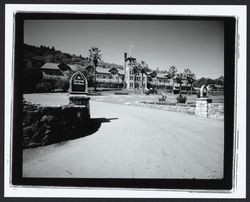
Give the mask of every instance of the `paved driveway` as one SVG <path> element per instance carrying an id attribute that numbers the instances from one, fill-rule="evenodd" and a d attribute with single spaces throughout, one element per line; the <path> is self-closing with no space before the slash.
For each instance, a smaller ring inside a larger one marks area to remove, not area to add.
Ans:
<path id="1" fill-rule="evenodd" d="M 98 131 L 88 136 L 73 140 L 34 149 L 27 149 L 23 151 L 23 177 L 42 177 L 111 178 L 195 178 L 202 179 L 223 178 L 223 158 L 224 138 L 223 121 L 209 119 L 181 113 L 164 111 L 139 107 L 91 101 L 91 117 L 95 119 L 102 120 L 101 125 Z"/>

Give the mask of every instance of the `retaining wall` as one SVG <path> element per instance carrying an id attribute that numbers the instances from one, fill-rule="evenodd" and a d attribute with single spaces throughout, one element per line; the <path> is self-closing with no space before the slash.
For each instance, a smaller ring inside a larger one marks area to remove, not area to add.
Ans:
<path id="1" fill-rule="evenodd" d="M 199 113 L 204 113 L 204 117 L 208 117 L 208 118 L 224 120 L 224 103 L 209 103 L 205 105 L 207 106 L 202 106 L 206 108 L 201 108 L 201 106 L 199 106 L 198 105 L 198 110 L 196 104 L 184 104 L 172 103 L 160 102 L 144 101 L 140 101 L 138 104 L 141 106 L 143 106 L 151 108 L 165 110 L 169 111 L 182 112 L 188 113 L 194 115 L 197 110 L 200 111 Z M 206 114 L 205 112 L 204 110 L 206 110 Z"/>
<path id="2" fill-rule="evenodd" d="M 195 105 L 193 104 L 180 104 L 172 103 L 158 102 L 154 102 L 143 101 L 139 102 L 139 105 L 151 108 L 164 110 L 171 111 L 179 112 L 183 112 L 191 114 L 195 114 Z"/>
<path id="3" fill-rule="evenodd" d="M 209 103 L 208 106 L 208 118 L 210 118 L 224 120 L 224 103 Z"/>
<path id="4" fill-rule="evenodd" d="M 89 115 L 89 110 L 85 107 L 81 107 L 73 105 L 65 105 L 53 107 L 49 107 L 31 104 L 31 103 L 24 102 L 23 109 L 23 124 L 22 122 L 23 130 L 23 148 L 42 146 L 67 139 L 72 133 L 76 133 L 84 130 L 84 126 L 88 125 Z"/>

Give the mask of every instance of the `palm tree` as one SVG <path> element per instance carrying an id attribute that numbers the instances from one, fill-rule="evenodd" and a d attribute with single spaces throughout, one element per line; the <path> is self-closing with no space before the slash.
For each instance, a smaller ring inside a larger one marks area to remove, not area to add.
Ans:
<path id="1" fill-rule="evenodd" d="M 155 88 L 156 84 L 155 86 L 155 78 L 157 77 L 157 73 L 154 69 L 153 71 L 149 73 L 150 78 L 149 76 L 148 81 L 150 82 L 149 85 L 150 83 L 150 88 L 153 87 L 151 88 Z"/>
<path id="2" fill-rule="evenodd" d="M 189 79 L 188 78 L 191 73 L 192 73 L 190 69 L 186 68 L 185 70 L 184 68 L 183 77 L 185 81 L 186 79 L 186 85 L 187 83 L 186 88 L 187 86 L 186 93 L 188 93 L 188 87 L 189 81 L 188 83 Z"/>
<path id="3" fill-rule="evenodd" d="M 132 70 L 134 77 L 134 90 L 135 92 L 136 82 L 136 74 L 140 73 L 139 72 L 139 65 L 135 62 L 133 62 L 132 65 Z"/>
<path id="4" fill-rule="evenodd" d="M 181 95 L 181 86 L 183 78 L 183 74 L 181 73 L 177 74 L 176 73 L 175 79 L 177 82 L 178 84 L 179 82 L 179 87 L 180 91 L 179 89 L 180 92 L 179 92 Z"/>
<path id="5" fill-rule="evenodd" d="M 190 83 L 191 87 L 191 94 L 193 94 L 193 84 L 196 78 L 195 74 L 193 73 L 189 75 L 188 78 L 188 83 Z"/>
<path id="6" fill-rule="evenodd" d="M 195 80 L 195 78 L 196 78 L 194 73 L 191 73 L 193 72 L 189 69 L 187 68 L 185 69 L 184 70 L 184 76 L 187 82 L 187 84 L 190 84 L 191 86 L 191 95 L 193 92 L 193 84 Z M 187 91 L 188 93 L 188 89 L 187 87 Z"/>
<path id="7" fill-rule="evenodd" d="M 177 70 L 176 66 L 172 65 L 173 66 L 170 66 L 169 70 L 166 76 L 171 79 L 172 79 L 172 94 L 174 94 L 174 79 L 176 75 L 177 71 Z"/>
<path id="8" fill-rule="evenodd" d="M 102 52 L 96 47 L 92 47 L 89 51 L 89 58 L 92 63 L 93 61 L 94 69 L 94 75 L 95 81 L 94 90 L 96 93 L 96 85 L 97 87 L 96 78 L 96 68 L 98 64 L 99 61 L 101 61 L 101 56 L 100 52 Z"/>
<path id="9" fill-rule="evenodd" d="M 142 92 L 144 93 L 143 78 L 144 78 L 143 75 L 148 73 L 146 72 L 149 71 L 149 68 L 145 61 L 141 61 L 141 63 L 139 67 L 140 67 L 140 71 L 141 75 L 142 79 L 141 77 L 142 81 L 141 79 Z"/>
<path id="10" fill-rule="evenodd" d="M 118 88 L 119 86 L 119 72 L 117 67 L 113 67 L 108 71 L 113 75 L 117 75 L 118 77 L 117 76 L 118 80 Z"/>
<path id="11" fill-rule="evenodd" d="M 152 71 L 150 74 L 151 77 L 154 78 L 157 76 L 157 72 L 156 71 Z"/>

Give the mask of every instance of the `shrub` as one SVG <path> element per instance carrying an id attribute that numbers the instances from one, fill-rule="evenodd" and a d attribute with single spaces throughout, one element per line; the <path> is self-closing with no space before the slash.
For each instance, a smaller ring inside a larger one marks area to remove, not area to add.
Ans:
<path id="1" fill-rule="evenodd" d="M 57 78 L 56 80 L 55 78 L 55 89 L 62 89 L 63 91 L 67 91 L 69 87 L 69 81 L 60 79 L 61 78 Z"/>
<path id="2" fill-rule="evenodd" d="M 83 101 L 81 100 L 85 101 L 89 101 L 90 98 L 89 97 L 79 96 L 75 95 L 77 96 L 72 96 L 72 94 L 69 98 L 70 101 Z"/>
<path id="3" fill-rule="evenodd" d="M 52 87 L 51 83 L 47 82 L 41 82 L 43 83 L 38 83 L 36 87 L 36 92 L 40 93 L 49 92 L 53 89 L 53 85 Z"/>
<path id="4" fill-rule="evenodd" d="M 147 95 L 152 94 L 157 94 L 158 92 L 154 87 L 153 89 L 149 89 L 146 93 Z"/>
<path id="5" fill-rule="evenodd" d="M 200 98 L 200 91 L 196 91 L 197 97 L 198 98 Z"/>
<path id="6" fill-rule="evenodd" d="M 179 94 L 176 99 L 177 99 L 177 103 L 185 103 L 187 99 L 187 97 L 186 97 L 181 94 Z"/>

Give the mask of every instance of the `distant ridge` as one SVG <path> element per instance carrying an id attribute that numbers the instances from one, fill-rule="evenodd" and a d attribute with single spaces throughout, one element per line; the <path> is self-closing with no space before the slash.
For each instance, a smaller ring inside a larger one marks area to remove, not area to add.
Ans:
<path id="1" fill-rule="evenodd" d="M 88 57 L 84 57 L 80 55 L 78 56 L 74 54 L 65 53 L 55 49 L 52 45 L 51 49 L 50 47 L 41 45 L 42 46 L 38 47 L 32 45 L 24 44 L 24 59 L 26 60 L 37 59 L 42 60 L 45 62 L 59 63 L 72 64 L 81 64 L 85 66 L 89 64 L 89 59 Z M 115 67 L 119 69 L 123 69 L 123 67 L 124 66 L 113 63 L 109 63 L 102 61 L 98 63 L 100 64 L 99 65 L 105 68 L 110 68 L 108 69 Z"/>

